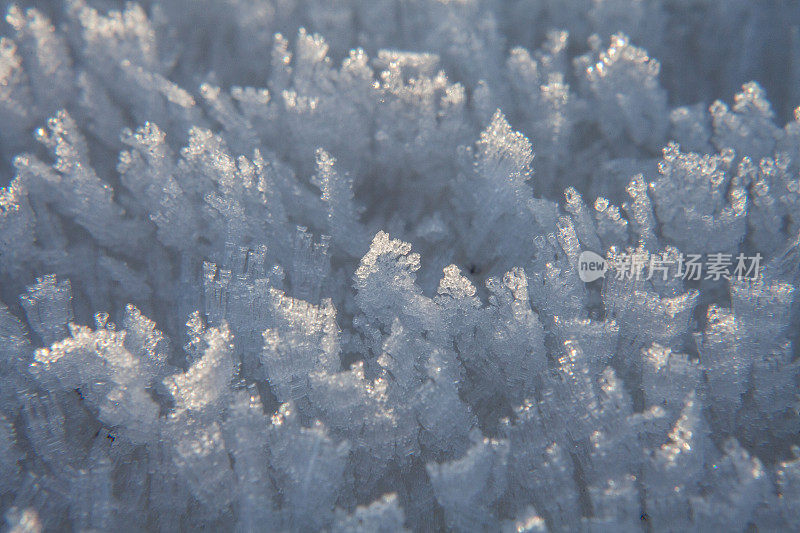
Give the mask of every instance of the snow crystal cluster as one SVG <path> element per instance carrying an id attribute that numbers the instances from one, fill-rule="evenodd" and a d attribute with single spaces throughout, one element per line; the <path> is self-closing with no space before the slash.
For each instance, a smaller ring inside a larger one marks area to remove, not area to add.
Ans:
<path id="1" fill-rule="evenodd" d="M 5 531 L 502 531 L 800 531 L 800 87 L 800 8 L 792 0 L 141 0 L 3 1 L 0 53 L 0 520 Z M 679 276 L 684 256 L 761 258 L 757 276 Z M 666 267 L 582 282 L 580 256 L 587 250 L 615 262 L 633 257 L 658 258 Z"/>

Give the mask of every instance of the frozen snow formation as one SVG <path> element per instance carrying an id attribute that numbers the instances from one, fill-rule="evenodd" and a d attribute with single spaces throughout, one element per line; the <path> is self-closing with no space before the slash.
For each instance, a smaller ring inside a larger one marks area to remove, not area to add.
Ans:
<path id="1" fill-rule="evenodd" d="M 147 0 L 125 3 L 108 0 L 4 1 L 0 51 L 0 531 L 65 531 L 793 531 L 800 528 L 800 19 L 795 0 Z M 606 260 L 596 281 L 581 276 L 587 250 Z"/>

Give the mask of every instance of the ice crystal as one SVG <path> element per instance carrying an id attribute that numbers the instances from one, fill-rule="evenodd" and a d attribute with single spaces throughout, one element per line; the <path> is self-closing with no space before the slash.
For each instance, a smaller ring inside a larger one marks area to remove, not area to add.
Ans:
<path id="1" fill-rule="evenodd" d="M 792 531 L 800 527 L 800 12 L 790 1 L 598 0 L 254 0 L 68 0 L 0 2 L 5 15 L 0 44 L 0 513 L 9 532 L 77 530 L 389 531 Z"/>

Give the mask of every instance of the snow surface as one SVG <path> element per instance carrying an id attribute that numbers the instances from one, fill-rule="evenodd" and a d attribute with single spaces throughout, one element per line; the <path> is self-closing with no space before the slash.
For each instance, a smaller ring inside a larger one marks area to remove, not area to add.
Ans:
<path id="1" fill-rule="evenodd" d="M 794 0 L 147 0 L 134 4 L 106 0 L 22 1 L 0 3 L 7 15 L 0 31 L 0 216 L 0 513 L 7 531 L 429 531 L 800 531 L 800 142 L 800 10 Z M 756 279 L 678 275 L 687 254 L 762 258 Z M 582 282 L 579 257 L 587 249 L 618 265 L 637 257 L 650 261 L 641 279 L 608 271 L 602 281 Z M 656 273 L 652 260 L 671 265 Z"/>

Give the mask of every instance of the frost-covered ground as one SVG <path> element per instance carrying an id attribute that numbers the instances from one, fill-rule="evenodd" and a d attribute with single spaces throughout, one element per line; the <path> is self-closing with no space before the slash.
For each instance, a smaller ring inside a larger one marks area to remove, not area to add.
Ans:
<path id="1" fill-rule="evenodd" d="M 795 0 L 150 0 L 126 4 L 101 0 L 0 2 L 7 15 L 0 31 L 0 320 L 0 513 L 9 531 L 75 530 L 399 531 L 689 531 L 800 530 L 800 298 L 800 8 Z M 605 278 L 584 283 L 582 251 L 607 258 Z M 693 253 L 704 260 L 698 276 L 685 274 Z"/>

